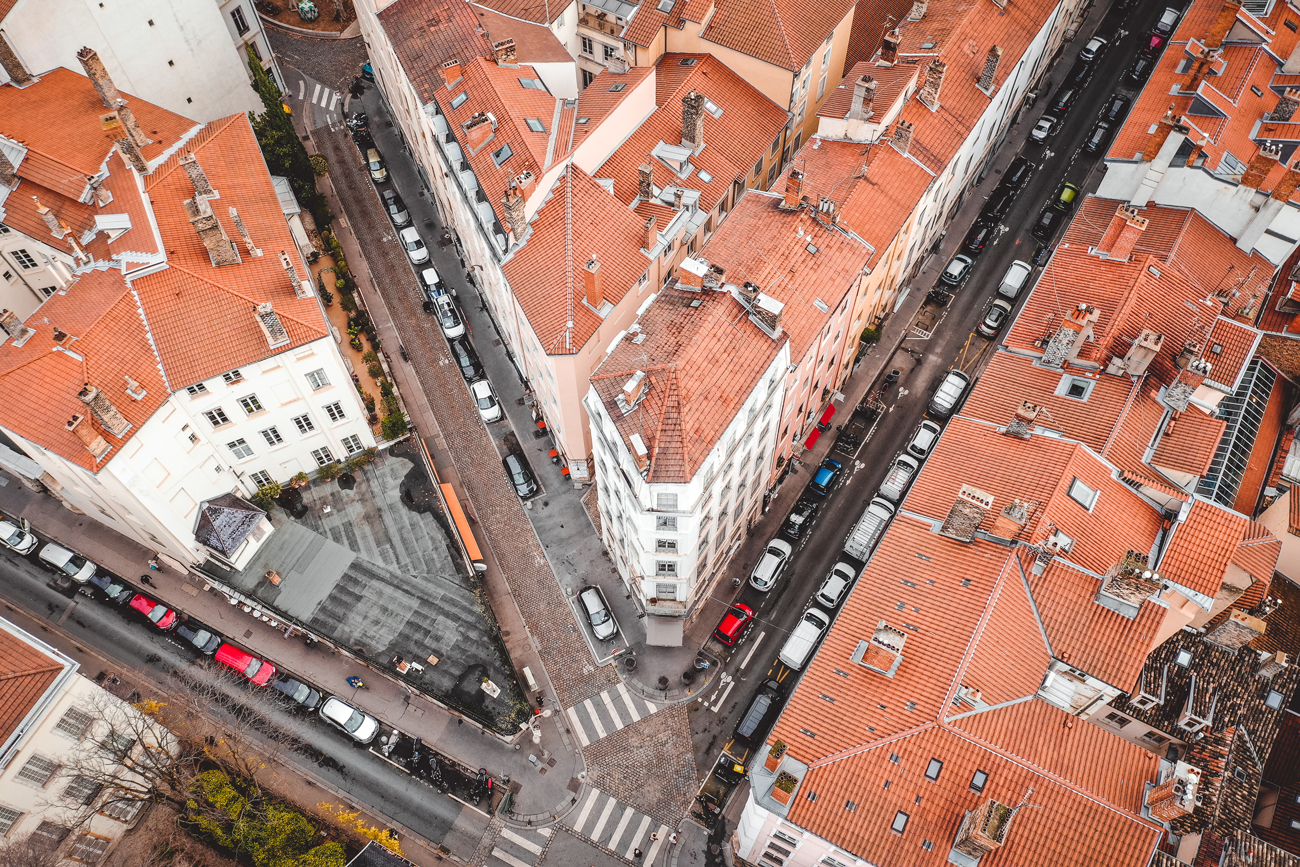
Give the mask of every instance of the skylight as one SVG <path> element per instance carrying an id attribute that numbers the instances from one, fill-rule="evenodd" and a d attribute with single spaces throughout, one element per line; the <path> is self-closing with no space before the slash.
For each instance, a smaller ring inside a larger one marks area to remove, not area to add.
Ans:
<path id="1" fill-rule="evenodd" d="M 668 13 L 672 11 L 674 4 L 674 0 L 660 0 L 657 6 L 658 10 L 663 13 Z"/>
<path id="2" fill-rule="evenodd" d="M 608 92 L 614 93 L 616 92 L 620 92 L 625 89 L 626 85 L 625 83 L 616 83 L 610 87 Z"/>
<path id="3" fill-rule="evenodd" d="M 542 121 L 537 118 L 527 118 L 526 123 L 529 129 L 534 132 L 545 133 L 546 129 Z"/>

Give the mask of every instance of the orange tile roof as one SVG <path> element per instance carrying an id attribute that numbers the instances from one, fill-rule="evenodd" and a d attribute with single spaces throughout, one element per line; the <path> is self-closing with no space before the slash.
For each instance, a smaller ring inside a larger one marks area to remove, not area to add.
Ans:
<path id="1" fill-rule="evenodd" d="M 1227 565 L 1233 557 L 1250 521 L 1247 517 L 1223 508 L 1200 497 L 1195 497 L 1192 502 L 1190 510 L 1183 521 L 1175 524 L 1157 567 L 1162 577 L 1214 598 L 1218 594 Z"/>
<path id="2" fill-rule="evenodd" d="M 1227 422 L 1193 407 L 1171 418 L 1158 435 L 1157 444 L 1151 458 L 1152 465 L 1182 473 L 1187 473 L 1196 476 L 1204 476 L 1208 469 L 1227 426 Z"/>
<path id="3" fill-rule="evenodd" d="M 906 18 L 912 8 L 912 0 L 859 0 L 855 8 L 850 37 L 846 46 L 845 69 L 850 69 L 859 62 L 871 60 L 881 46 L 887 27 Z"/>
<path id="4" fill-rule="evenodd" d="M 827 96 L 817 112 L 818 117 L 844 119 L 850 110 L 856 83 L 863 75 L 872 77 L 877 84 L 873 97 L 877 113 L 892 105 L 905 88 L 915 84 L 921 65 L 877 66 L 873 63 L 865 61 L 856 64 L 845 74 L 840 84 Z"/>
<path id="5" fill-rule="evenodd" d="M 649 47 L 664 26 L 676 26 L 680 24 L 680 17 L 659 10 L 657 2 L 644 2 L 632 14 L 630 21 L 623 31 L 620 38 L 625 41 L 641 47 Z"/>
<path id="6" fill-rule="evenodd" d="M 487 7 L 503 15 L 539 24 L 549 24 L 547 17 L 548 5 L 544 2 L 538 3 L 533 0 L 479 0 L 474 5 Z M 429 9 L 428 0 L 420 0 L 419 4 L 410 0 L 406 0 L 406 5 L 415 7 L 419 9 Z M 564 7 L 557 5 L 557 16 L 563 13 Z"/>
<path id="7" fill-rule="evenodd" d="M 65 668 L 66 664 L 46 654 L 33 645 L 7 630 L 0 630 L 0 669 L 6 673 L 0 681 L 0 740 L 7 742 Z"/>
<path id="8" fill-rule="evenodd" d="M 490 42 L 478 29 L 479 22 L 474 6 L 461 0 L 399 0 L 378 12 L 379 22 L 384 29 L 404 71 L 421 101 L 426 105 L 445 92 L 442 64 L 450 60 L 459 60 L 464 65 L 474 58 L 489 58 L 493 56 Z M 514 5 L 508 0 L 492 0 L 488 5 L 507 15 L 528 20 L 537 20 L 530 12 L 524 9 L 505 8 Z M 535 7 L 527 0 L 520 0 L 520 8 L 526 3 L 539 11 L 546 7 L 544 3 Z"/>
<path id="9" fill-rule="evenodd" d="M 1231 389 L 1235 388 L 1248 363 L 1253 356 L 1262 334 L 1256 329 L 1220 316 L 1215 322 L 1206 341 L 1206 347 L 1202 354 L 1213 365 L 1208 378 Z"/>
<path id="10" fill-rule="evenodd" d="M 522 63 L 550 63 L 573 64 L 573 59 L 547 24 L 525 19 L 519 16 L 506 14 L 480 3 L 473 3 L 472 8 L 486 31 L 486 39 L 490 44 L 509 38 L 515 41 L 517 59 Z"/>
<path id="11" fill-rule="evenodd" d="M 1234 601 L 1233 606 L 1245 610 L 1259 603 L 1269 590 L 1281 551 L 1281 543 L 1266 527 L 1252 520 L 1247 526 L 1242 538 L 1231 557 L 1231 562 L 1252 577 L 1253 583 L 1241 597 Z"/>
<path id="12" fill-rule="evenodd" d="M 836 0 L 815 4 L 802 3 L 789 0 L 715 0 L 715 10 L 701 34 L 704 39 L 790 71 L 800 71 L 855 5 L 856 0 Z"/>
<path id="13" fill-rule="evenodd" d="M 607 69 L 601 72 L 579 95 L 576 117 L 580 120 L 575 125 L 572 147 L 576 148 L 616 108 L 635 91 L 637 87 L 647 76 L 655 74 L 655 67 L 631 67 L 624 73 L 614 73 Z M 616 92 L 610 89 L 618 83 L 626 85 Z"/>

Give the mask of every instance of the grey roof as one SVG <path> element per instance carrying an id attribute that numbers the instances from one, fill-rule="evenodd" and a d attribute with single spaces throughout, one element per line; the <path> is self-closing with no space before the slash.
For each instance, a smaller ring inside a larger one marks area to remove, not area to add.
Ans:
<path id="1" fill-rule="evenodd" d="M 291 188 L 289 181 L 286 177 L 272 175 L 271 180 L 279 200 L 282 211 L 286 217 L 297 215 L 302 211 Z"/>
<path id="2" fill-rule="evenodd" d="M 232 557 L 265 516 L 264 511 L 230 492 L 204 502 L 200 509 L 195 534 L 195 539 L 208 548 L 227 557 Z"/>

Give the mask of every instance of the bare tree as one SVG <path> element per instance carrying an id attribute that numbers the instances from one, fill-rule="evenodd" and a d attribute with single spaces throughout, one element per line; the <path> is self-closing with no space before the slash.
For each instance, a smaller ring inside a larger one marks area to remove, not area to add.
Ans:
<path id="1" fill-rule="evenodd" d="M 46 838 L 30 835 L 24 839 L 5 840 L 0 847 L 0 867 L 59 867 L 63 862 L 62 856 L 58 854 L 57 844 L 53 844 Z"/>

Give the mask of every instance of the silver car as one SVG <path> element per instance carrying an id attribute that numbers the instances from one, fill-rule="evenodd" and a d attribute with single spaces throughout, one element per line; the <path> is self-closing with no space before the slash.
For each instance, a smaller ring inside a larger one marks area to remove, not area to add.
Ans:
<path id="1" fill-rule="evenodd" d="M 84 584 L 90 581 L 96 570 L 96 564 L 86 558 L 55 543 L 47 543 L 40 552 L 39 558 L 43 563 L 59 573 L 66 576 L 78 584 Z"/>
<path id="2" fill-rule="evenodd" d="M 379 722 L 372 716 L 335 697 L 330 697 L 320 706 L 319 715 L 326 721 L 342 730 L 360 744 L 368 744 L 373 740 L 379 729 Z"/>
<path id="3" fill-rule="evenodd" d="M 605 602 L 603 595 L 597 586 L 588 586 L 579 593 L 580 602 L 597 639 L 604 640 L 612 639 L 617 634 L 617 625 Z"/>
<path id="4" fill-rule="evenodd" d="M 30 553 L 37 545 L 38 541 L 35 535 L 8 521 L 0 520 L 0 544 L 22 554 Z"/>

